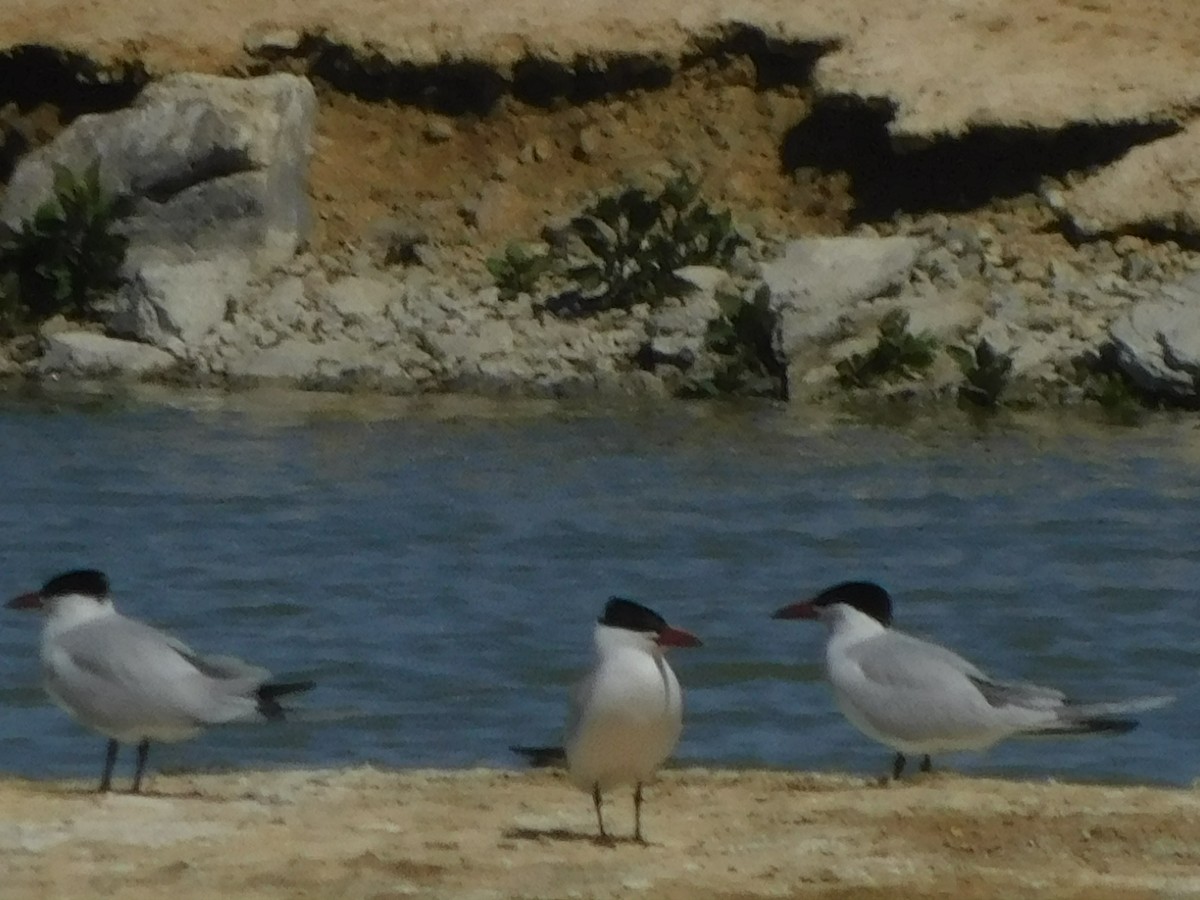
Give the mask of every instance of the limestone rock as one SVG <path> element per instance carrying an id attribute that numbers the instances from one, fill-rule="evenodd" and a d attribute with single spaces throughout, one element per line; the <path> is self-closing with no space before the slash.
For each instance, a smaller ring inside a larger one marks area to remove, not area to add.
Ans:
<path id="1" fill-rule="evenodd" d="M 53 193 L 54 163 L 80 173 L 98 158 L 103 185 L 129 200 L 131 211 L 123 224 L 131 240 L 127 264 L 135 269 L 146 261 L 183 262 L 234 252 L 245 255 L 257 269 L 279 264 L 291 257 L 308 232 L 307 170 L 316 104 L 313 88 L 306 79 L 284 73 L 249 79 L 184 74 L 169 76 L 147 87 L 132 107 L 111 113 L 80 116 L 52 142 L 20 160 L 0 204 L 0 220 L 13 225 L 28 218 Z"/>
<path id="2" fill-rule="evenodd" d="M 255 318 L 277 330 L 288 331 L 304 330 L 308 309 L 308 301 L 304 278 L 294 275 L 289 275 L 273 283 L 268 290 L 256 299 L 248 310 Z"/>
<path id="3" fill-rule="evenodd" d="M 74 376 L 123 376 L 136 377 L 166 370 L 176 363 L 175 357 L 165 351 L 146 344 L 112 338 L 98 333 L 79 331 L 62 331 L 44 337 L 45 351 L 35 367 L 39 374 L 62 374 Z"/>
<path id="4" fill-rule="evenodd" d="M 260 379 L 298 382 L 320 376 L 334 376 L 359 367 L 364 363 L 364 349 L 358 342 L 342 339 L 326 342 L 316 342 L 297 337 L 286 339 L 270 347 L 253 352 L 227 362 L 224 368 L 227 375 Z"/>
<path id="5" fill-rule="evenodd" d="M 1119 367 L 1144 391 L 1182 401 L 1196 400 L 1200 378 L 1200 275 L 1194 275 L 1174 284 L 1165 286 L 1156 296 L 1140 302 L 1113 323 L 1110 333 Z"/>
<path id="6" fill-rule="evenodd" d="M 141 267 L 117 294 L 115 310 L 109 320 L 109 327 L 115 334 L 126 335 L 182 355 L 186 347 L 199 344 L 224 317 L 228 303 L 245 289 L 250 275 L 250 264 L 243 256 L 174 264 L 148 263 Z"/>
<path id="7" fill-rule="evenodd" d="M 317 298 L 323 306 L 337 313 L 347 326 L 359 325 L 377 331 L 391 326 L 385 325 L 385 315 L 390 299 L 399 292 L 398 286 L 382 278 L 354 275 L 339 279 L 328 286 Z"/>
<path id="8" fill-rule="evenodd" d="M 924 245 L 922 239 L 903 237 L 876 238 L 866 237 L 802 238 L 787 244 L 782 257 L 762 264 L 762 276 L 771 293 L 771 305 L 779 323 L 778 345 L 783 358 L 790 359 L 807 343 L 827 342 L 835 337 L 839 318 L 855 303 L 873 298 L 905 282 Z"/>
<path id="9" fill-rule="evenodd" d="M 693 285 L 695 289 L 685 297 L 666 303 L 651 312 L 646 327 L 648 339 L 640 356 L 640 363 L 647 368 L 660 364 L 669 364 L 681 369 L 689 369 L 706 355 L 706 345 L 709 323 L 720 315 L 721 310 L 716 297 L 717 291 L 726 286 L 732 289 L 728 275 L 722 269 L 702 266 L 690 266 L 678 270 L 676 274 Z"/>
<path id="10" fill-rule="evenodd" d="M 1132 149 L 1118 161 L 1103 168 L 1066 190 L 1046 192 L 1046 200 L 1082 234 L 1095 236 L 1133 227 L 1142 228 L 1153 227 L 1190 235 L 1200 233 L 1200 124 L 1193 122 L 1178 133 Z"/>

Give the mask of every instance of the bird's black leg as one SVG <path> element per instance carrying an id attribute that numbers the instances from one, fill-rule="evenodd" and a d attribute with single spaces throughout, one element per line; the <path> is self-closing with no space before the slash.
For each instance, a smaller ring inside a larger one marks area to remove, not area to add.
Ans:
<path id="1" fill-rule="evenodd" d="M 112 775 L 117 758 L 119 746 L 118 741 L 114 739 L 110 739 L 107 744 L 105 762 L 105 766 L 99 788 L 99 792 L 108 792 L 111 788 L 111 781 Z"/>
<path id="2" fill-rule="evenodd" d="M 137 751 L 137 759 L 135 772 L 132 787 L 132 793 L 137 793 L 139 792 L 144 771 L 148 756 L 149 744 L 149 739 L 144 739 L 138 744 Z"/>
<path id="3" fill-rule="evenodd" d="M 643 799 L 643 795 L 642 782 L 637 782 L 634 795 L 635 819 L 635 840 L 641 843 L 645 843 L 642 833 L 641 824 L 641 814 Z"/>
<path id="4" fill-rule="evenodd" d="M 893 765 L 892 774 L 893 780 L 899 780 L 906 764 L 906 759 L 903 753 L 898 752 L 895 757 Z"/>
<path id="5" fill-rule="evenodd" d="M 923 759 L 920 766 L 920 771 L 924 773 L 928 773 L 932 771 L 932 763 L 930 755 L 926 754 Z"/>
<path id="6" fill-rule="evenodd" d="M 604 827 L 601 804 L 602 802 L 601 793 L 597 782 L 593 787 L 592 795 L 598 822 L 600 838 L 606 839 L 607 835 Z"/>

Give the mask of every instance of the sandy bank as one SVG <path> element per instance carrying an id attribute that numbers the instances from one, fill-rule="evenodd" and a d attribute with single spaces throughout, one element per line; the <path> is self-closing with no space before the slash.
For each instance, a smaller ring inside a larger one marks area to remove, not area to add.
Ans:
<path id="1" fill-rule="evenodd" d="M 353 770 L 152 777 L 149 796 L 96 795 L 83 783 L 8 781 L 0 783 L 0 846 L 6 859 L 4 896 L 162 898 L 402 897 L 655 897 L 678 898 L 822 897 L 1054 897 L 1127 898 L 1200 896 L 1200 791 L 1014 782 L 935 774 L 887 788 L 846 776 L 748 771 L 679 770 L 667 773 L 648 795 L 646 830 L 651 845 L 596 843 L 590 802 L 557 774 L 490 771 L 382 771 Z M 629 797 L 618 796 L 608 806 L 608 823 L 621 836 L 632 827 Z"/>

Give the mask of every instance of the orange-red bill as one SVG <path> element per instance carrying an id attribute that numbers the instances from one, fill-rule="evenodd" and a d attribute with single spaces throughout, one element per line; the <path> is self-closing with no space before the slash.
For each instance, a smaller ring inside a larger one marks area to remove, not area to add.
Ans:
<path id="1" fill-rule="evenodd" d="M 816 608 L 810 601 L 802 601 L 778 609 L 772 616 L 772 618 L 779 619 L 817 619 L 819 616 Z"/>
<path id="2" fill-rule="evenodd" d="M 40 609 L 42 606 L 42 599 L 39 592 L 30 592 L 19 595 L 13 598 L 6 603 L 6 608 L 13 609 Z"/>
<path id="3" fill-rule="evenodd" d="M 660 646 L 683 647 L 694 647 L 703 645 L 701 640 L 693 634 L 683 629 L 667 626 L 658 633 L 657 642 Z"/>

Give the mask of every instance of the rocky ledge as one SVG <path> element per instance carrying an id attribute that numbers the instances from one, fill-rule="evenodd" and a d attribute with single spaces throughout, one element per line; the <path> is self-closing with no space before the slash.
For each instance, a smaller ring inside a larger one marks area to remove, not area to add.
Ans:
<path id="1" fill-rule="evenodd" d="M 251 79 L 180 73 L 152 81 L 121 109 L 78 117 L 52 140 L 19 158 L 0 203 L 0 221 L 16 229 L 54 194 L 56 169 L 78 171 L 97 160 L 102 181 L 128 208 L 120 227 L 130 240 L 120 288 L 104 303 L 97 323 L 50 320 L 36 336 L 11 341 L 0 371 L 21 378 L 114 378 L 236 386 L 275 381 L 316 390 L 364 390 L 403 394 L 455 391 L 554 396 L 596 393 L 707 396 L 728 391 L 814 401 L 862 391 L 914 398 L 963 397 L 1011 403 L 1073 402 L 1116 394 L 1190 407 L 1200 406 L 1200 256 L 1194 248 L 1200 215 L 1187 185 L 1197 163 L 1195 126 L 1166 118 L 1138 128 L 1114 159 L 1043 179 L 1039 189 L 990 200 L 986 217 L 960 211 L 900 212 L 823 236 L 731 224 L 741 247 L 720 267 L 693 264 L 674 273 L 687 286 L 625 307 L 594 309 L 572 303 L 562 283 L 516 291 L 499 286 L 474 252 L 458 257 L 434 246 L 411 220 L 381 219 L 356 240 L 314 252 L 309 171 L 319 99 L 307 76 L 279 72 Z M 542 228 L 538 246 L 572 253 L 562 214 Z M 482 195 L 458 210 L 473 222 L 504 217 Z M 925 358 L 911 362 L 888 341 L 923 345 Z M 647 175 L 660 186 L 680 171 L 665 162 Z M 738 310 L 754 310 L 756 320 L 742 330 Z M 929 157 L 907 177 L 929 178 Z M 1050 254 L 1037 235 L 1061 235 Z M 433 144 L 449 137 L 432 128 L 425 136 Z M 847 171 L 861 170 L 862 160 L 844 159 Z M 589 154 L 585 129 L 575 153 Z M 745 346 L 730 348 L 731 329 Z"/>

